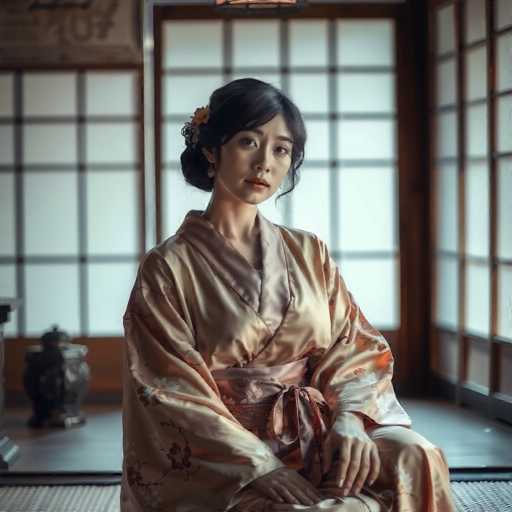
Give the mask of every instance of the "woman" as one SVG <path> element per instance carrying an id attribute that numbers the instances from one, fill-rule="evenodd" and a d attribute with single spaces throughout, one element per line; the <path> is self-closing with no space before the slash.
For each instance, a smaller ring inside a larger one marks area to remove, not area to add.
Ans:
<path id="1" fill-rule="evenodd" d="M 386 339 L 367 322 L 344 282 L 324 243 L 312 233 L 273 224 L 259 213 L 257 206 L 276 192 L 287 178 L 293 190 L 304 154 L 306 132 L 298 108 L 276 88 L 264 82 L 248 78 L 230 82 L 212 93 L 208 107 L 200 108 L 182 130 L 187 146 L 180 159 L 186 181 L 213 194 L 205 212 L 190 210 L 176 234 L 148 252 L 141 263 L 124 317 L 126 341 L 123 410 L 124 453 L 121 504 L 122 512 L 277 511 L 453 511 L 447 464 L 442 451 L 410 428 L 410 419 L 397 400 L 392 385 L 393 357 Z"/>

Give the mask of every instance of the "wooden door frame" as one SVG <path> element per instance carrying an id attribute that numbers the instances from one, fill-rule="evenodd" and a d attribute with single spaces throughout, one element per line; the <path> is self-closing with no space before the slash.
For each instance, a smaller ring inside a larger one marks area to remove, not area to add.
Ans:
<path id="1" fill-rule="evenodd" d="M 381 331 L 391 343 L 395 359 L 395 371 L 394 384 L 397 391 L 404 395 L 414 396 L 424 394 L 428 386 L 428 363 L 429 359 L 428 330 L 430 319 L 430 280 L 429 255 L 431 251 L 429 233 L 429 214 L 428 145 L 426 58 L 427 9 L 426 2 L 408 2 L 404 3 L 374 4 L 336 4 L 330 3 L 310 5 L 306 10 L 294 14 L 293 18 L 331 18 L 335 17 L 368 18 L 393 18 L 396 24 L 396 79 L 398 188 L 400 275 L 400 308 L 401 326 L 398 331 Z M 154 53 L 154 107 L 156 214 L 156 241 L 162 241 L 162 144 L 161 123 L 162 91 L 160 78 L 162 74 L 162 31 L 163 21 L 169 19 L 207 19 L 233 16 L 215 11 L 209 6 L 181 6 L 155 5 L 153 15 Z"/>

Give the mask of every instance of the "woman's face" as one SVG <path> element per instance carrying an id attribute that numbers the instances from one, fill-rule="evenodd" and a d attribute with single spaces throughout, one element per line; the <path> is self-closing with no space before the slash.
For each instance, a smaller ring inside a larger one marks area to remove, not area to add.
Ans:
<path id="1" fill-rule="evenodd" d="M 272 196 L 280 186 L 291 166 L 292 146 L 292 137 L 281 114 L 277 115 L 265 124 L 252 129 L 238 132 L 225 144 L 221 148 L 220 164 L 208 151 L 210 161 L 215 160 L 215 171 L 214 194 L 228 200 L 234 200 L 256 205 Z M 253 180 L 263 180 L 267 185 L 253 184 Z"/>

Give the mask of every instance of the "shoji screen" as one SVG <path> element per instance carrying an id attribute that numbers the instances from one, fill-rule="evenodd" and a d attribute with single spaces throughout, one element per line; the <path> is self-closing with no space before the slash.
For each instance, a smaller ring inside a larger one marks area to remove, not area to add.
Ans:
<path id="1" fill-rule="evenodd" d="M 496 4 L 496 11 L 494 19 L 495 31 L 493 38 L 496 63 L 495 92 L 495 126 L 496 134 L 495 141 L 497 158 L 496 165 L 497 194 L 496 199 L 496 252 L 497 274 L 496 303 L 495 335 L 503 342 L 500 347 L 499 378 L 496 383 L 499 392 L 512 398 L 512 7 L 508 0 L 499 0 Z"/>
<path id="2" fill-rule="evenodd" d="M 292 193 L 275 203 L 274 198 L 261 205 L 261 211 L 272 221 L 315 232 L 325 241 L 339 264 L 350 288 L 370 320 L 381 329 L 394 330 L 400 326 L 397 218 L 397 177 L 394 21 L 387 19 L 292 19 L 166 20 L 163 25 L 161 93 L 162 99 L 162 201 L 163 231 L 159 238 L 165 238 L 173 234 L 189 209 L 205 209 L 210 195 L 186 185 L 180 170 L 179 156 L 184 147 L 180 129 L 196 108 L 207 104 L 210 93 L 217 87 L 233 79 L 244 77 L 260 78 L 280 88 L 295 101 L 304 115 L 308 136 L 304 166 L 300 169 L 301 181 Z"/>
<path id="3" fill-rule="evenodd" d="M 24 302 L 7 327 L 6 336 L 39 336 L 55 322 L 73 336 L 122 336 L 122 317 L 141 251 L 140 197 L 142 193 L 138 126 L 140 121 L 138 79 L 136 71 L 45 71 L 5 72 L 0 74 L 0 296 L 19 296 Z"/>
<path id="4" fill-rule="evenodd" d="M 432 123 L 435 143 L 433 165 L 435 228 L 436 235 L 434 256 L 436 280 L 434 302 L 434 317 L 435 331 L 431 364 L 434 373 L 455 385 L 460 400 L 478 403 L 497 404 L 495 414 L 512 396 L 512 253 L 511 204 L 512 176 L 512 11 L 509 1 L 466 0 L 440 3 L 432 12 L 431 52 L 435 81 Z"/>

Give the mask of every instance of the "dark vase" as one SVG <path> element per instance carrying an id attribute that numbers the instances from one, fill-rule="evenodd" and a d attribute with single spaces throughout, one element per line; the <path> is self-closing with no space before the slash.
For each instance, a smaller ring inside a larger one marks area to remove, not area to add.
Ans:
<path id="1" fill-rule="evenodd" d="M 27 424 L 32 427 L 60 427 L 67 428 L 85 423 L 85 418 L 80 412 L 80 406 L 87 392 L 90 371 L 85 359 L 87 352 L 87 347 L 83 345 L 72 344 L 68 335 L 64 332 L 58 330 L 58 326 L 54 325 L 52 330 L 45 333 L 41 339 L 41 345 L 35 345 L 28 347 L 25 356 L 24 388 L 33 403 L 33 414 Z"/>

